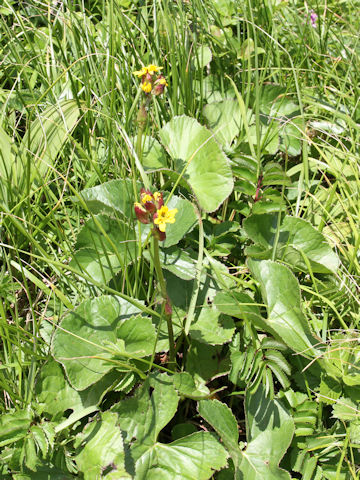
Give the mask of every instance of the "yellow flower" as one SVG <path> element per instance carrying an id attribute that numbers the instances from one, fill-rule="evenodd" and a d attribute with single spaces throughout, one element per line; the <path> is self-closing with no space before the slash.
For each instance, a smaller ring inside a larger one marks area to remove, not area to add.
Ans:
<path id="1" fill-rule="evenodd" d="M 162 196 L 163 195 L 159 192 L 155 192 L 153 195 L 154 198 L 156 202 L 159 201 Z"/>
<path id="2" fill-rule="evenodd" d="M 168 84 L 165 78 L 160 78 L 157 83 L 161 85 L 168 86 Z"/>
<path id="3" fill-rule="evenodd" d="M 151 195 L 147 194 L 144 194 L 141 199 L 142 203 L 145 204 L 147 203 L 145 202 L 152 202 L 153 199 Z"/>
<path id="4" fill-rule="evenodd" d="M 135 71 L 132 73 L 138 77 L 143 77 L 148 74 L 152 75 L 155 73 L 156 73 L 162 69 L 163 68 L 158 66 L 151 64 L 146 67 L 142 67 L 141 70 L 137 71 Z"/>
<path id="5" fill-rule="evenodd" d="M 156 213 L 154 217 L 154 224 L 158 226 L 158 227 L 161 232 L 165 232 L 166 228 L 166 224 L 168 223 L 172 224 L 175 223 L 175 216 L 178 211 L 176 208 L 171 210 L 166 206 L 162 206 Z"/>
<path id="6" fill-rule="evenodd" d="M 148 81 L 144 81 L 141 85 L 142 90 L 146 93 L 150 93 L 152 89 L 152 84 L 149 82 Z"/>
<path id="7" fill-rule="evenodd" d="M 158 66 L 151 64 L 146 67 L 147 69 L 147 73 L 150 73 L 148 74 L 153 75 L 153 74 L 158 72 L 163 68 Z"/>
<path id="8" fill-rule="evenodd" d="M 147 71 L 147 67 L 142 67 L 142 69 L 141 70 L 132 72 L 132 73 L 138 77 L 142 77 L 147 74 L 148 70 Z"/>

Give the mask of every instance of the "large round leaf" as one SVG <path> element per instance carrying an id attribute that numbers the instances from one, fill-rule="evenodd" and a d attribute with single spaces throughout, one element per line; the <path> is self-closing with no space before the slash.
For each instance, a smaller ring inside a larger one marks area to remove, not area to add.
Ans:
<path id="1" fill-rule="evenodd" d="M 134 306 L 122 299 L 108 296 L 103 296 L 81 303 L 78 308 L 68 313 L 61 322 L 54 336 L 52 349 L 55 359 L 63 364 L 70 383 L 76 390 L 83 390 L 96 382 L 116 365 L 107 361 L 114 356 L 105 348 L 111 344 L 116 345 L 120 357 L 123 350 L 135 357 L 143 357 L 152 353 L 155 340 L 155 330 L 150 319 L 139 316 L 140 311 Z"/>
<path id="2" fill-rule="evenodd" d="M 215 211 L 230 194 L 233 188 L 233 182 L 231 169 L 227 158 L 213 137 L 210 131 L 199 124 L 196 120 L 186 116 L 175 117 L 163 127 L 159 133 L 160 139 L 174 161 L 176 171 L 180 174 L 184 169 L 183 178 L 188 182 L 196 196 L 202 209 L 208 212 Z"/>

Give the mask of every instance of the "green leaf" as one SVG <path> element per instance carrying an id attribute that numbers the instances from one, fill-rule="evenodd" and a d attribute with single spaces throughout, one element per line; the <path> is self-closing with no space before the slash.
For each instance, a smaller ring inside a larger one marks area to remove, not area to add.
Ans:
<path id="1" fill-rule="evenodd" d="M 94 421 L 87 425 L 81 434 L 76 437 L 75 446 L 80 452 L 74 457 L 80 471 L 84 474 L 84 480 L 97 480 L 105 469 L 111 464 L 112 470 L 116 470 L 117 478 L 133 478 L 125 471 L 125 455 L 121 431 L 117 424 L 117 415 L 108 411 L 101 414 L 100 420 Z"/>
<path id="2" fill-rule="evenodd" d="M 75 477 L 67 473 L 65 474 L 63 471 L 53 467 L 41 467 L 37 468 L 36 472 L 20 473 L 12 475 L 14 480 L 74 480 Z"/>
<path id="3" fill-rule="evenodd" d="M 207 303 L 207 301 L 212 301 L 217 293 L 225 288 L 230 288 L 234 286 L 234 281 L 229 274 L 227 267 L 222 263 L 213 258 L 209 257 L 204 259 L 203 264 L 204 269 L 200 281 L 200 289 L 196 305 L 201 306 Z M 168 294 L 173 304 L 185 310 L 188 308 L 193 290 L 193 281 L 184 281 L 167 271 L 163 272 L 167 282 L 167 288 Z"/>
<path id="4" fill-rule="evenodd" d="M 136 307 L 121 299 L 108 296 L 102 296 L 91 300 L 86 300 L 76 309 L 70 312 L 64 317 L 55 333 L 52 344 L 52 351 L 55 359 L 63 365 L 70 383 L 76 390 L 83 390 L 96 382 L 116 365 L 108 361 L 115 356 L 107 350 L 112 346 L 112 352 L 116 348 L 120 357 L 122 353 L 136 357 L 146 356 L 152 353 L 155 340 L 155 330 L 150 319 L 139 316 L 140 312 Z M 132 370 L 131 363 L 122 364 L 128 371 Z"/>
<path id="5" fill-rule="evenodd" d="M 213 0 L 213 3 L 214 7 L 219 14 L 226 17 L 230 17 L 234 15 L 237 4 L 234 0 Z"/>
<path id="6" fill-rule="evenodd" d="M 157 443 L 152 449 L 147 450 L 140 462 L 138 460 L 137 465 L 135 480 L 157 480 L 161 478 L 163 480 L 207 480 L 213 477 L 214 471 L 219 470 L 226 465 L 227 454 L 223 446 L 208 432 L 197 432 L 165 445 Z"/>
<path id="7" fill-rule="evenodd" d="M 16 157 L 13 150 L 14 146 L 14 142 L 7 134 L 0 125 L 0 201 L 7 204 L 8 194 L 10 190 L 17 186 L 18 176 L 16 170 L 17 166 L 16 161 Z"/>
<path id="8" fill-rule="evenodd" d="M 238 54 L 238 58 L 249 61 L 251 57 L 261 54 L 266 52 L 264 49 L 260 47 L 255 47 L 255 43 L 253 39 L 251 38 L 247 38 L 242 44 L 240 50 Z"/>
<path id="9" fill-rule="evenodd" d="M 208 398 L 211 393 L 209 389 L 205 385 L 205 381 L 196 375 L 192 376 L 187 372 L 176 372 L 173 377 L 173 382 L 174 386 L 180 395 L 184 397 L 189 398 L 196 400 L 199 400 L 204 398 Z"/>
<path id="10" fill-rule="evenodd" d="M 86 189 L 81 192 L 81 196 L 90 212 L 94 214 L 103 213 L 113 214 L 120 213 L 126 218 L 131 218 L 134 214 L 134 209 L 133 205 L 135 201 L 134 197 L 133 186 L 131 179 L 124 179 L 120 180 L 113 180 L 91 188 Z M 78 202 L 77 197 L 72 197 L 73 202 Z M 140 184 L 136 186 L 140 192 Z"/>
<path id="11" fill-rule="evenodd" d="M 202 69 L 210 63 L 212 59 L 212 53 L 210 48 L 206 45 L 200 45 L 194 52 L 194 54 L 193 65 L 195 69 L 200 70 Z"/>
<path id="12" fill-rule="evenodd" d="M 245 405 L 247 425 L 247 447 L 242 453 L 242 460 L 239 468 L 245 480 L 290 480 L 290 475 L 286 472 L 278 467 L 279 463 L 286 452 L 292 440 L 295 429 L 293 419 L 278 400 L 270 400 L 267 396 L 263 388 L 259 387 L 256 392 L 247 392 L 245 401 Z"/>
<path id="13" fill-rule="evenodd" d="M 222 354 L 222 346 L 214 346 L 192 340 L 191 345 L 186 361 L 186 370 L 192 375 L 196 375 L 196 374 L 205 380 L 209 380 L 221 376 L 228 374 L 230 369 L 230 365 L 229 356 Z"/>
<path id="14" fill-rule="evenodd" d="M 70 409 L 74 412 L 80 411 L 91 406 L 96 406 L 101 400 L 108 390 L 116 381 L 119 375 L 115 372 L 110 372 L 94 385 L 80 392 L 72 388 L 65 378 L 62 368 L 57 362 L 51 360 L 41 368 L 35 387 L 37 396 L 37 407 L 39 411 L 51 416 L 58 418 L 62 417 L 65 411 Z"/>
<path id="15" fill-rule="evenodd" d="M 332 417 L 337 418 L 344 421 L 349 421 L 360 420 L 360 411 L 357 405 L 349 398 L 341 397 L 336 402 L 333 407 Z"/>
<path id="16" fill-rule="evenodd" d="M 248 265 L 255 278 L 260 284 L 263 299 L 268 311 L 268 316 L 267 320 L 258 321 L 258 325 L 286 344 L 292 349 L 297 352 L 301 352 L 306 355 L 316 355 L 315 345 L 318 343 L 311 333 L 307 322 L 301 310 L 299 285 L 296 279 L 287 267 L 269 260 L 263 261 L 248 260 Z"/>
<path id="17" fill-rule="evenodd" d="M 234 323 L 231 317 L 222 314 L 212 307 L 203 306 L 197 319 L 192 324 L 190 328 L 190 334 L 193 339 L 206 344 L 217 345 L 221 345 L 230 341 L 234 333 L 235 329 Z"/>
<path id="18" fill-rule="evenodd" d="M 243 123 L 239 104 L 237 100 L 228 99 L 223 101 L 211 103 L 205 106 L 203 110 L 203 113 L 207 121 L 210 128 L 214 133 L 216 140 L 222 145 L 227 148 L 229 148 L 234 139 L 238 136 L 243 127 Z M 248 109 L 248 122 L 250 121 L 251 111 Z"/>
<path id="19" fill-rule="evenodd" d="M 78 120 L 80 113 L 77 100 L 61 100 L 55 105 L 49 107 L 38 115 L 29 126 L 23 138 L 20 146 L 20 150 L 24 154 L 30 154 L 31 158 L 30 168 L 32 181 L 36 178 L 40 179 L 45 176 L 48 170 L 53 164 L 63 145 L 69 139 L 74 128 Z M 23 171 L 18 170 L 18 175 L 25 175 L 25 170 L 28 164 L 24 162 L 23 167 Z"/>
<path id="20" fill-rule="evenodd" d="M 166 154 L 163 148 L 159 142 L 154 138 L 150 136 L 144 136 L 144 140 L 142 148 L 142 155 L 141 160 L 144 167 L 146 171 L 150 170 L 151 171 L 167 168 L 167 159 Z"/>
<path id="21" fill-rule="evenodd" d="M 102 282 L 107 283 L 121 270 L 122 270 L 135 259 L 137 247 L 135 233 L 127 224 L 120 220 L 114 219 L 106 215 L 98 215 L 88 220 L 78 235 L 76 246 L 77 250 L 74 255 L 70 263 L 70 266 L 86 273 L 97 282 Z"/>
<path id="22" fill-rule="evenodd" d="M 197 216 L 196 216 L 193 204 L 187 200 L 174 195 L 167 203 L 167 206 L 171 209 L 177 208 L 176 219 L 175 223 L 167 225 L 166 230 L 166 238 L 163 244 L 165 248 L 166 247 L 177 245 L 179 241 L 197 225 Z"/>
<path id="23" fill-rule="evenodd" d="M 31 412 L 25 411 L 16 411 L 12 413 L 6 413 L 1 415 L 0 420 L 0 447 L 13 443 L 22 438 L 26 436 L 32 420 Z"/>
<path id="24" fill-rule="evenodd" d="M 136 391 L 134 396 L 127 398 L 114 406 L 111 410 L 118 414 L 119 423 L 125 435 L 124 440 L 129 443 L 134 437 L 138 446 L 144 445 L 151 446 L 155 443 L 159 433 L 170 421 L 174 415 L 177 409 L 179 399 L 172 382 L 172 378 L 165 374 L 156 376 L 152 375 Z M 152 393 L 149 388 L 153 389 Z"/>
<path id="25" fill-rule="evenodd" d="M 162 128 L 159 133 L 160 139 L 174 161 L 176 170 L 179 174 L 184 170 L 183 177 L 189 184 L 196 196 L 201 207 L 207 212 L 211 212 L 217 209 L 231 193 L 233 188 L 233 182 L 231 170 L 227 158 L 209 131 L 204 127 L 199 124 L 196 120 L 186 116 L 175 117 Z"/>
<path id="26" fill-rule="evenodd" d="M 196 274 L 196 260 L 186 251 L 174 246 L 167 249 L 162 249 L 159 254 L 162 268 L 167 270 L 183 280 L 191 280 L 195 278 Z M 145 258 L 150 259 L 150 254 L 147 250 L 144 254 Z"/>
<path id="27" fill-rule="evenodd" d="M 238 443 L 238 425 L 235 417 L 229 407 L 217 400 L 201 400 L 198 404 L 198 409 L 199 413 L 215 430 L 221 438 L 223 443 L 229 452 L 233 460 L 236 470 L 240 461 L 240 449 Z"/>
<path id="28" fill-rule="evenodd" d="M 288 216 L 284 216 L 280 223 L 278 240 L 276 252 L 276 258 L 285 262 L 300 270 L 307 272 L 309 271 L 308 265 L 309 264 L 314 273 L 335 273 L 339 265 L 339 259 L 325 239 L 323 235 L 319 232 L 305 220 L 296 217 Z M 274 214 L 264 214 L 262 215 L 252 215 L 244 220 L 243 226 L 249 238 L 254 242 L 256 246 L 261 248 L 259 255 L 263 258 L 269 258 L 271 257 L 277 235 L 278 215 Z M 253 250 L 246 250 L 251 255 Z M 305 261 L 304 257 L 308 259 L 308 263 Z"/>
<path id="29" fill-rule="evenodd" d="M 255 304 L 253 299 L 245 293 L 232 291 L 233 292 L 218 292 L 214 300 L 214 304 L 219 311 L 223 313 L 236 318 L 243 319 L 250 321 L 255 321 L 259 319 L 260 315 L 260 311 L 259 307 Z"/>
<path id="30" fill-rule="evenodd" d="M 124 435 L 125 443 L 131 442 L 130 452 L 135 464 L 135 480 L 162 479 L 181 479 L 185 478 L 195 480 L 202 479 L 207 480 L 212 476 L 213 472 L 225 466 L 226 462 L 226 452 L 219 442 L 208 432 L 198 432 L 175 441 L 169 444 L 159 443 L 157 439 L 159 433 L 173 417 L 177 409 L 179 399 L 170 377 L 165 374 L 151 375 L 137 391 L 133 397 L 125 399 L 113 407 L 112 411 L 118 413 L 118 420 Z"/>

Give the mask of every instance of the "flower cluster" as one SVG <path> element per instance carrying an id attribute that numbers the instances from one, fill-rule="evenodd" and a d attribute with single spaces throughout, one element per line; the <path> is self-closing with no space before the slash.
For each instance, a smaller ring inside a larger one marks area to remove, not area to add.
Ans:
<path id="1" fill-rule="evenodd" d="M 316 28 L 317 27 L 317 23 L 318 15 L 313 11 L 315 10 L 311 10 L 310 13 L 310 21 L 313 28 Z"/>
<path id="2" fill-rule="evenodd" d="M 160 73 L 162 67 L 151 64 L 146 67 L 142 67 L 142 69 L 138 71 L 132 73 L 141 79 L 141 87 L 146 95 L 152 94 L 157 96 L 163 93 L 164 89 L 168 85 L 164 76 Z"/>
<path id="3" fill-rule="evenodd" d="M 136 202 L 134 205 L 135 213 L 137 218 L 141 223 L 146 224 L 153 223 L 154 227 L 152 231 L 155 236 L 162 241 L 167 237 L 165 232 L 167 223 L 171 224 L 175 223 L 175 216 L 178 210 L 176 208 L 171 210 L 164 204 L 162 193 L 156 191 L 153 195 L 149 190 L 142 188 L 140 192 L 140 202 Z"/>

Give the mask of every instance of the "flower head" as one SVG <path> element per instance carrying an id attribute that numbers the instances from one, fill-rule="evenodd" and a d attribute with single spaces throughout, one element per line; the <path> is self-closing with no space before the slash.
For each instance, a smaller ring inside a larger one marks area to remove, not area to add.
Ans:
<path id="1" fill-rule="evenodd" d="M 147 65 L 149 66 L 145 68 L 147 68 L 147 72 L 151 75 L 153 75 L 153 74 L 158 72 L 164 67 L 155 66 L 157 65 L 149 64 L 151 65 Z"/>
<path id="2" fill-rule="evenodd" d="M 146 81 L 144 81 L 143 83 L 142 81 L 141 87 L 143 91 L 147 94 L 151 92 L 152 88 L 152 84 L 150 82 Z"/>
<path id="3" fill-rule="evenodd" d="M 155 214 L 153 218 L 154 220 L 154 224 L 158 226 L 158 227 L 161 232 L 165 232 L 166 228 L 166 224 L 168 223 L 172 224 L 175 223 L 175 216 L 178 211 L 178 209 L 174 209 L 170 210 L 167 206 L 163 205 Z"/>
<path id="4" fill-rule="evenodd" d="M 310 21 L 313 28 L 316 28 L 317 27 L 317 23 L 318 15 L 313 11 L 315 10 L 311 10 L 310 15 Z"/>
<path id="5" fill-rule="evenodd" d="M 157 65 L 150 64 L 150 65 L 142 67 L 141 70 L 137 71 L 134 71 L 133 74 L 140 78 L 150 75 L 151 76 L 160 71 L 163 67 L 155 66 Z"/>
<path id="6" fill-rule="evenodd" d="M 142 67 L 142 69 L 141 70 L 132 72 L 135 76 L 140 77 L 138 78 L 145 76 L 147 73 L 147 67 Z"/>
<path id="7" fill-rule="evenodd" d="M 152 233 L 158 240 L 163 241 L 166 237 L 165 231 L 167 223 L 173 224 L 175 221 L 175 216 L 178 210 L 176 209 L 169 210 L 169 208 L 164 205 L 163 194 L 160 192 L 155 192 L 153 195 L 150 190 L 142 188 L 140 192 L 140 202 L 134 203 L 135 214 L 137 218 L 141 223 L 146 224 L 153 223 Z"/>
<path id="8" fill-rule="evenodd" d="M 159 95 L 163 92 L 165 87 L 168 85 L 164 77 L 160 72 L 163 67 L 158 66 L 153 64 L 149 64 L 151 65 L 141 67 L 141 70 L 132 72 L 135 75 L 141 79 L 141 88 L 146 95 L 152 94 L 155 95 Z"/>
<path id="9" fill-rule="evenodd" d="M 143 187 L 140 192 L 140 198 L 141 204 L 146 210 L 148 212 L 152 214 L 156 212 L 157 209 L 155 203 L 154 197 L 152 193 L 148 190 L 145 190 Z"/>

